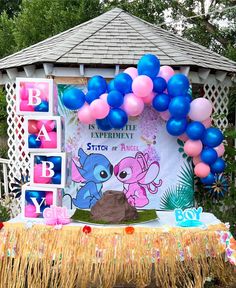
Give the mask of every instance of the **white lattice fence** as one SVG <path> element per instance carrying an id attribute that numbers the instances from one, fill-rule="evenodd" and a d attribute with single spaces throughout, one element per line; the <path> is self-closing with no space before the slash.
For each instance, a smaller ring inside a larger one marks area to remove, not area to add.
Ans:
<path id="1" fill-rule="evenodd" d="M 213 113 L 218 116 L 214 118 L 214 124 L 223 131 L 227 126 L 228 124 L 227 114 L 228 116 L 228 100 L 229 86 L 222 83 L 212 82 L 214 83 L 205 83 L 204 86 L 204 97 L 208 98 L 213 104 Z"/>
<path id="2" fill-rule="evenodd" d="M 21 170 L 25 175 L 27 169 L 29 169 L 29 155 L 26 149 L 23 134 L 24 136 L 24 130 L 23 126 L 24 118 L 21 116 L 16 115 L 16 108 L 15 83 L 8 82 L 5 86 L 7 94 L 7 104 L 8 102 L 7 108 L 8 116 L 7 120 L 8 126 L 8 144 L 9 148 L 8 152 L 9 162 L 9 176 L 10 182 L 14 182 L 14 177 L 20 179 Z M 12 215 L 15 216 L 20 213 L 20 201 L 15 199 L 15 205 L 12 205 Z"/>

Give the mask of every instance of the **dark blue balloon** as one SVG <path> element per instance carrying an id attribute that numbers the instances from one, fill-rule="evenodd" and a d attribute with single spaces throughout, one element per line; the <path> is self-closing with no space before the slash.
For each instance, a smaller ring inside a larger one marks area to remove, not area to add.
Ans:
<path id="1" fill-rule="evenodd" d="M 39 138 L 37 141 L 37 135 L 32 134 L 28 136 L 28 147 L 31 148 L 40 148 L 41 144 L 41 142 Z"/>
<path id="2" fill-rule="evenodd" d="M 108 115 L 108 119 L 110 123 L 111 126 L 116 129 L 120 129 L 124 127 L 127 123 L 128 121 L 128 117 L 125 111 L 119 108 L 115 108 L 111 109 Z"/>
<path id="3" fill-rule="evenodd" d="M 51 207 L 48 205 L 42 204 L 40 207 L 40 213 L 44 213 L 43 212 L 45 209 Z"/>
<path id="4" fill-rule="evenodd" d="M 185 132 L 187 125 L 187 120 L 186 118 L 178 119 L 172 117 L 167 121 L 166 126 L 168 133 L 174 136 L 179 136 Z"/>
<path id="5" fill-rule="evenodd" d="M 42 101 L 39 105 L 35 106 L 34 111 L 41 112 L 48 112 L 49 110 L 49 105 L 48 101 L 44 100 L 46 101 Z"/>
<path id="6" fill-rule="evenodd" d="M 112 129 L 112 127 L 108 119 L 108 117 L 103 118 L 105 119 L 98 119 L 97 118 L 96 123 L 98 127 L 98 128 L 104 131 L 108 131 Z"/>
<path id="7" fill-rule="evenodd" d="M 156 77 L 159 72 L 160 68 L 160 62 L 158 58 L 155 55 L 151 54 L 147 54 L 143 56 L 142 56 L 138 63 L 137 70 L 138 68 L 138 74 L 141 75 L 146 75 L 153 79 Z"/>
<path id="8" fill-rule="evenodd" d="M 121 106 L 123 104 L 124 100 L 123 94 L 122 94 L 118 91 L 116 90 L 114 90 L 110 92 L 109 93 L 107 97 L 107 103 L 112 107 L 117 108 Z"/>
<path id="9" fill-rule="evenodd" d="M 171 99 L 169 106 L 169 111 L 172 116 L 176 118 L 181 118 L 186 117 L 189 112 L 190 108 L 190 104 L 188 99 L 186 97 L 178 96 Z"/>
<path id="10" fill-rule="evenodd" d="M 216 160 L 218 157 L 217 153 L 213 148 L 207 147 L 203 149 L 200 155 L 202 161 L 207 164 L 213 164 Z"/>
<path id="11" fill-rule="evenodd" d="M 167 83 L 165 79 L 161 77 L 156 77 L 153 81 L 153 91 L 159 94 L 164 92 L 164 91 L 167 87 Z"/>
<path id="12" fill-rule="evenodd" d="M 47 160 L 53 163 L 54 165 L 53 170 L 57 171 L 61 171 L 62 163 L 62 158 L 59 156 L 51 156 L 50 158 L 49 156 Z"/>
<path id="13" fill-rule="evenodd" d="M 92 103 L 95 99 L 98 99 L 100 95 L 98 93 L 96 90 L 89 90 L 85 96 L 85 100 L 88 104 Z"/>
<path id="14" fill-rule="evenodd" d="M 126 94 L 132 92 L 132 80 L 131 76 L 126 73 L 119 73 L 114 79 L 114 83 L 115 89 L 119 91 L 124 94 Z"/>
<path id="15" fill-rule="evenodd" d="M 179 96 L 183 96 L 187 94 L 189 87 L 189 81 L 187 77 L 185 75 L 181 74 L 174 74 L 169 80 L 167 84 L 168 93 L 173 97 Z"/>
<path id="16" fill-rule="evenodd" d="M 169 95 L 168 95 L 164 93 L 162 94 L 156 95 L 153 99 L 152 104 L 155 109 L 160 112 L 162 112 L 168 109 L 170 101 L 170 99 Z"/>
<path id="17" fill-rule="evenodd" d="M 42 200 L 42 198 L 45 198 L 45 191 L 36 191 L 26 190 L 25 197 L 26 201 L 30 204 L 33 204 L 33 202 L 31 198 L 36 198 L 36 201 L 40 204 Z"/>
<path id="18" fill-rule="evenodd" d="M 98 91 L 96 92 L 100 95 L 106 92 L 107 88 L 107 84 L 105 79 L 102 76 L 98 75 L 97 76 L 93 76 L 88 82 L 88 86 L 87 84 L 88 90 L 93 90 Z"/>
<path id="19" fill-rule="evenodd" d="M 206 129 L 202 140 L 203 144 L 210 147 L 216 147 L 220 145 L 224 138 L 223 134 L 222 133 L 218 128 L 211 127 Z"/>
<path id="20" fill-rule="evenodd" d="M 60 172 L 56 172 L 52 178 L 52 184 L 61 184 L 61 173 Z"/>
<path id="21" fill-rule="evenodd" d="M 189 123 L 186 130 L 186 133 L 191 140 L 198 140 L 202 139 L 205 131 L 206 130 L 204 126 L 201 122 L 196 121 L 192 121 L 194 122 Z"/>
<path id="22" fill-rule="evenodd" d="M 84 105 L 85 101 L 85 96 L 83 92 L 79 89 L 75 87 L 71 87 L 71 88 L 65 90 L 62 97 L 62 101 L 66 108 L 70 109 L 71 110 L 76 110 L 80 108 Z"/>
<path id="23" fill-rule="evenodd" d="M 210 185 L 214 183 L 215 181 L 215 175 L 213 173 L 209 173 L 207 177 L 203 178 L 200 178 L 201 182 L 206 185 Z"/>
<path id="24" fill-rule="evenodd" d="M 225 170 L 226 166 L 225 161 L 221 158 L 217 158 L 217 160 L 210 166 L 211 168 L 211 172 L 214 173 L 221 173 Z"/>
<path id="25" fill-rule="evenodd" d="M 188 92 L 185 96 L 189 101 L 191 103 L 193 99 L 193 98 Z"/>
<path id="26" fill-rule="evenodd" d="M 108 89 L 108 93 L 113 90 L 116 90 L 114 84 L 114 79 L 113 79 L 109 82 L 108 86 L 107 91 Z"/>
<path id="27" fill-rule="evenodd" d="M 43 161 L 47 161 L 47 157 L 45 156 L 35 156 L 34 158 L 34 162 L 37 164 L 41 164 L 42 162 Z"/>

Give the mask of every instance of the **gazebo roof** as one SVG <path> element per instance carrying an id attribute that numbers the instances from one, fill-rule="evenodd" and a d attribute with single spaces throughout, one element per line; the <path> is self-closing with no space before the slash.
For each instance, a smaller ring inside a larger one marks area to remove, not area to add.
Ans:
<path id="1" fill-rule="evenodd" d="M 159 57 L 162 65 L 183 66 L 192 66 L 229 72 L 236 72 L 236 63 L 202 46 L 182 38 L 170 32 L 151 24 L 124 11 L 118 8 L 115 8 L 89 21 L 38 43 L 0 60 L 0 70 L 30 65 L 32 64 L 51 63 L 62 65 L 75 65 L 84 64 L 107 65 L 136 65 L 141 56 L 146 53 L 153 53 Z"/>

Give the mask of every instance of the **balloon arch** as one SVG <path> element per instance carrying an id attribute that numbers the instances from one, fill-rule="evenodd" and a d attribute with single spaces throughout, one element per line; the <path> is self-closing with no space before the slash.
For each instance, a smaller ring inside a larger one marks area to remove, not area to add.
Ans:
<path id="1" fill-rule="evenodd" d="M 184 145 L 184 150 L 187 155 L 193 157 L 194 169 L 195 175 L 201 178 L 202 183 L 210 185 L 215 182 L 218 173 L 222 173 L 226 166 L 225 161 L 220 157 L 224 155 L 223 134 L 218 128 L 211 127 L 211 121 L 212 105 L 210 101 L 203 97 L 192 99 L 190 83 L 188 78 L 182 74 L 175 74 L 174 70 L 169 66 L 164 66 L 160 67 L 160 60 L 154 55 L 150 54 L 146 54 L 138 62 L 137 68 L 131 67 L 127 68 L 124 72 L 119 74 L 107 84 L 106 80 L 101 76 L 93 76 L 88 82 L 87 87 L 88 91 L 86 95 L 79 89 L 75 87 L 71 87 L 64 92 L 62 99 L 63 104 L 70 110 L 78 110 L 78 118 L 82 123 L 89 124 L 96 122 L 97 126 L 102 130 L 107 131 L 111 129 L 121 129 L 128 123 L 128 116 L 137 116 L 141 114 L 145 105 L 152 105 L 154 109 L 158 111 L 162 119 L 166 121 L 166 128 L 169 134 L 177 137 L 186 143 Z"/>

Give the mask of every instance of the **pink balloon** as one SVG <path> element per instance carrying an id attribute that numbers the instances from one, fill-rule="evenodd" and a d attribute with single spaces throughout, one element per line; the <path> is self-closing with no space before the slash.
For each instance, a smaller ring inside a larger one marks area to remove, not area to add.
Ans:
<path id="1" fill-rule="evenodd" d="M 156 93 L 152 92 L 147 96 L 142 98 L 142 99 L 144 103 L 149 105 L 152 104 L 153 98 L 155 97 Z"/>
<path id="2" fill-rule="evenodd" d="M 124 109 L 128 115 L 133 116 L 137 116 L 141 114 L 144 108 L 144 104 L 141 98 L 136 97 L 133 93 L 128 93 L 130 94 L 126 94 L 124 98 L 124 103 L 123 105 Z"/>
<path id="3" fill-rule="evenodd" d="M 184 145 L 184 149 L 185 153 L 189 156 L 193 156 L 191 157 L 197 156 L 201 153 L 203 146 L 201 141 L 199 140 L 195 141 L 190 139 L 186 141 Z"/>
<path id="4" fill-rule="evenodd" d="M 45 177 L 42 176 L 42 164 L 35 164 L 34 167 L 34 182 L 36 183 L 47 184 L 51 182 L 51 177 L 48 177 L 47 176 L 49 176 L 49 172 L 47 169 L 46 172 L 46 177 Z"/>
<path id="5" fill-rule="evenodd" d="M 214 149 L 217 153 L 218 157 L 224 156 L 223 155 L 225 152 L 225 148 L 223 143 L 220 144 L 220 145 L 214 148 Z"/>
<path id="6" fill-rule="evenodd" d="M 47 140 L 47 138 L 43 136 L 40 136 L 41 143 L 41 147 L 39 148 L 48 148 L 50 149 L 57 148 L 57 132 L 51 131 L 53 132 L 48 132 L 48 136 L 50 139 L 51 140 Z"/>
<path id="7" fill-rule="evenodd" d="M 212 123 L 212 121 L 210 117 L 205 120 L 201 122 L 203 123 L 202 124 L 206 127 L 204 128 L 208 128 L 211 127 Z"/>
<path id="8" fill-rule="evenodd" d="M 81 122 L 86 124 L 90 124 L 94 123 L 95 119 L 93 118 L 91 109 L 89 105 L 90 104 L 85 103 L 81 109 L 80 108 L 77 114 L 79 121 L 81 121 Z"/>
<path id="9" fill-rule="evenodd" d="M 200 98 L 194 99 L 190 104 L 190 111 L 188 115 L 191 120 L 196 121 L 203 121 L 210 117 L 212 112 L 212 103 L 207 99 L 202 97 Z"/>
<path id="10" fill-rule="evenodd" d="M 124 73 L 128 74 L 129 75 L 130 75 L 133 80 L 138 76 L 138 73 L 137 68 L 132 67 L 128 67 L 128 68 L 124 70 Z"/>
<path id="11" fill-rule="evenodd" d="M 152 92 L 153 88 L 153 82 L 151 78 L 145 75 L 139 75 L 141 76 L 137 76 L 133 81 L 132 86 L 132 90 L 135 95 L 135 96 L 142 97 L 146 97 Z"/>
<path id="12" fill-rule="evenodd" d="M 101 99 L 95 99 L 90 105 L 91 110 L 92 114 L 95 119 L 102 119 L 106 117 L 109 113 L 110 109 L 110 107 L 107 102 Z"/>
<path id="13" fill-rule="evenodd" d="M 53 205 L 53 192 L 46 192 L 45 201 L 46 205 L 50 205 L 48 206 Z"/>
<path id="14" fill-rule="evenodd" d="M 43 100 L 48 100 L 49 98 L 49 84 L 44 82 L 42 82 L 36 83 L 35 81 L 35 88 L 38 88 L 40 91 L 40 98 Z"/>
<path id="15" fill-rule="evenodd" d="M 210 172 L 210 168 L 209 165 L 206 164 L 202 162 L 199 163 L 195 166 L 194 171 L 195 175 L 201 178 L 207 177 Z"/>
<path id="16" fill-rule="evenodd" d="M 30 204 L 29 204 L 25 206 L 25 217 L 33 218 L 37 218 L 39 215 L 40 214 L 36 213 L 36 207 L 34 205 Z"/>
<path id="17" fill-rule="evenodd" d="M 158 76 L 159 77 L 161 77 L 165 79 L 167 83 L 168 81 L 175 73 L 173 69 L 169 66 L 161 66 L 160 69 Z"/>
<path id="18" fill-rule="evenodd" d="M 40 131 L 39 130 L 37 126 L 37 122 L 39 121 L 33 120 L 29 120 L 28 123 L 28 133 L 32 134 L 36 134 Z"/>
<path id="19" fill-rule="evenodd" d="M 28 100 L 28 94 L 26 89 L 23 85 L 22 88 L 21 86 L 19 91 L 20 95 L 20 99 L 23 100 Z"/>
<path id="20" fill-rule="evenodd" d="M 21 112 L 26 111 L 34 111 L 34 106 L 30 105 L 28 105 L 28 101 L 27 100 L 24 100 L 20 101 L 20 111 L 23 111 Z"/>
<path id="21" fill-rule="evenodd" d="M 164 121 L 168 121 L 171 116 L 170 112 L 168 111 L 170 110 L 165 110 L 167 111 L 159 112 L 159 114 Z"/>
<path id="22" fill-rule="evenodd" d="M 186 133 L 181 134 L 183 135 L 178 136 L 178 140 L 179 139 L 184 142 L 186 142 L 189 138 Z"/>
<path id="23" fill-rule="evenodd" d="M 196 165 L 201 162 L 201 160 L 200 156 L 195 156 L 197 157 L 193 157 L 193 158 L 192 161 L 193 159 L 193 164 Z"/>
<path id="24" fill-rule="evenodd" d="M 107 102 L 107 99 L 108 93 L 105 93 L 99 96 L 101 97 L 98 97 L 106 102 Z"/>
<path id="25" fill-rule="evenodd" d="M 37 126 L 39 130 L 41 129 L 44 124 L 45 127 L 47 132 L 50 132 L 55 128 L 56 124 L 55 120 L 41 120 L 37 121 Z"/>

